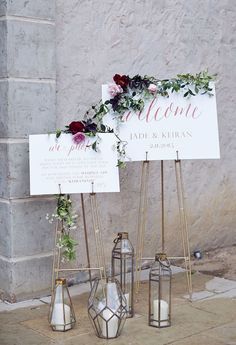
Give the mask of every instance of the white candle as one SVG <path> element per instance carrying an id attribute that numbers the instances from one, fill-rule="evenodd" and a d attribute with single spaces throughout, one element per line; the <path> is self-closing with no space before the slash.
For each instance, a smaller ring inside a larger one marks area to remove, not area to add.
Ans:
<path id="1" fill-rule="evenodd" d="M 102 333 L 103 337 L 108 338 L 112 338 L 116 337 L 118 329 L 118 319 L 109 309 L 105 309 L 102 314 L 103 314 L 103 317 L 105 320 L 102 320 Z M 106 320 L 110 320 L 108 321 L 104 321 Z"/>
<path id="2" fill-rule="evenodd" d="M 126 308 L 128 314 L 129 312 L 129 293 L 127 293 L 124 295 L 126 299 Z"/>
<path id="3" fill-rule="evenodd" d="M 116 283 L 110 282 L 108 282 L 107 285 L 107 306 L 111 309 L 115 311 L 119 308 L 120 303 L 119 298 L 117 291 L 117 288 Z"/>
<path id="4" fill-rule="evenodd" d="M 64 305 L 65 319 L 64 318 L 63 307 L 63 303 L 55 303 L 54 306 L 52 314 L 51 325 L 55 327 L 55 330 L 60 331 L 68 330 L 71 329 L 72 325 L 71 324 L 71 311 L 69 306 L 68 305 Z M 64 326 L 65 324 L 65 328 Z"/>
<path id="5" fill-rule="evenodd" d="M 153 301 L 153 318 L 154 320 L 158 320 L 160 319 L 160 324 L 156 321 L 153 322 L 153 325 L 158 326 L 165 327 L 163 326 L 168 326 L 169 322 L 165 320 L 168 320 L 169 308 L 169 306 L 167 302 L 163 300 L 160 300 L 160 318 L 159 317 L 159 300 L 157 299 Z M 166 321 L 163 321 L 164 320 Z"/>

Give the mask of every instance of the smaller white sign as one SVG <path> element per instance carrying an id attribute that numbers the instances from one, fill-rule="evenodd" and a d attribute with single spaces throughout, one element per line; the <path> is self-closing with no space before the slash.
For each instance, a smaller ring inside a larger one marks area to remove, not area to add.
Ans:
<path id="1" fill-rule="evenodd" d="M 93 190 L 95 193 L 104 192 L 119 192 L 119 174 L 117 164 L 116 137 L 111 133 L 100 133 L 99 136 L 98 152 L 94 151 L 91 146 L 95 139 L 88 137 L 79 144 L 74 143 L 71 134 L 63 134 L 57 139 L 55 134 L 29 135 L 30 162 L 30 191 L 31 195 L 55 194 L 59 194 L 61 187 L 61 193 L 91 193 Z"/>

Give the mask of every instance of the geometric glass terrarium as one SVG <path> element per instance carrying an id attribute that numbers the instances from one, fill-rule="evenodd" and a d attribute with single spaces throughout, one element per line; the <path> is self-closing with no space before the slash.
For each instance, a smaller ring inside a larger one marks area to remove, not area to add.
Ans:
<path id="1" fill-rule="evenodd" d="M 76 321 L 73 307 L 66 281 L 67 280 L 63 278 L 59 278 L 55 280 L 55 286 L 52 295 L 50 308 L 49 313 L 49 322 L 51 326 L 54 331 L 61 331 L 63 332 L 69 330 L 74 327 Z"/>
<path id="2" fill-rule="evenodd" d="M 112 277 L 116 277 L 120 283 L 121 289 L 126 299 L 127 309 L 127 317 L 132 317 L 134 313 L 133 302 L 134 278 L 134 250 L 132 245 L 128 237 L 128 232 L 119 232 L 116 239 L 114 241 L 115 244 L 112 251 L 112 266 L 111 264 L 112 272 Z"/>
<path id="3" fill-rule="evenodd" d="M 118 337 L 121 333 L 126 319 L 126 301 L 121 289 L 119 283 L 116 279 L 110 278 L 105 279 L 107 280 L 96 278 L 93 285 L 89 298 L 88 303 L 88 311 L 89 317 L 94 328 L 97 336 L 101 338 L 109 339 Z"/>
<path id="4" fill-rule="evenodd" d="M 171 280 L 172 274 L 169 261 L 165 253 L 159 253 L 155 255 L 155 260 L 151 267 L 149 275 L 149 326 L 157 327 L 158 328 L 167 327 L 171 325 Z"/>

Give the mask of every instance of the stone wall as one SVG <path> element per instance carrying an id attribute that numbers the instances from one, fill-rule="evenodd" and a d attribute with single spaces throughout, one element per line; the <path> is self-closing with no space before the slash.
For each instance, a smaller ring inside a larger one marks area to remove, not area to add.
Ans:
<path id="1" fill-rule="evenodd" d="M 13 301 L 32 295 L 36 296 L 40 290 L 44 290 L 49 287 L 52 259 L 52 230 L 45 218 L 46 212 L 53 209 L 55 204 L 52 198 L 37 197 L 31 198 L 29 192 L 29 161 L 28 134 L 46 133 L 55 129 L 56 118 L 55 105 L 55 12 L 54 1 L 41 0 L 35 1 L 17 1 L 7 0 L 0 2 L 0 41 L 1 45 L 0 66 L 0 168 L 0 263 L 0 288 L 3 292 L 3 298 Z"/>
<path id="2" fill-rule="evenodd" d="M 28 134 L 44 133 L 62 127 L 72 120 L 81 119 L 88 107 L 101 98 L 101 84 L 110 81 L 115 73 L 134 75 L 138 73 L 157 76 L 163 78 L 186 72 L 195 73 L 208 68 L 210 73 L 218 73 L 216 84 L 221 152 L 221 160 L 189 161 L 182 162 L 192 251 L 197 248 L 205 249 L 236 244 L 235 234 L 236 176 L 235 162 L 234 117 L 236 86 L 234 79 L 236 75 L 235 63 L 236 59 L 236 2 L 227 0 L 116 0 L 84 0 L 56 1 L 56 11 L 54 0 L 0 0 L 0 170 L 0 289 L 5 292 L 5 296 L 12 301 L 32 295 L 36 296 L 50 286 L 51 256 L 53 230 L 45 220 L 45 214 L 51 211 L 55 205 L 51 197 L 29 197 Z M 135 161 L 120 172 L 121 182 L 121 193 L 97 195 L 106 245 L 106 254 L 108 263 L 114 235 L 119 231 L 129 231 L 133 243 L 136 237 L 141 163 Z M 174 170 L 174 162 L 165 162 L 166 224 L 166 240 L 168 252 L 172 255 L 181 255 L 181 245 Z M 160 162 L 152 162 L 150 171 L 148 224 L 145 239 L 145 255 L 153 255 L 160 246 Z M 80 216 L 77 237 L 79 241 L 77 265 L 86 265 L 82 224 Z M 88 196 L 85 197 L 92 262 L 96 263 Z M 81 216 L 80 203 L 79 197 L 74 197 L 78 211 Z M 86 275 L 77 275 L 76 280 L 84 280 Z"/>

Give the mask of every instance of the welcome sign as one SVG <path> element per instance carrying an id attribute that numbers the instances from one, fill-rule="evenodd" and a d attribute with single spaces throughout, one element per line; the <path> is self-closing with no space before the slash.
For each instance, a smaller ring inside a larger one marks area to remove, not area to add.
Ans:
<path id="1" fill-rule="evenodd" d="M 72 134 L 63 134 L 57 139 L 55 134 L 29 135 L 30 155 L 30 187 L 31 195 L 54 194 L 59 194 L 61 188 L 61 193 L 91 193 L 93 188 L 93 192 L 119 192 L 119 177 L 117 163 L 116 138 L 112 133 L 108 134 L 100 133 L 99 138 L 98 152 L 94 151 L 91 146 L 95 139 L 88 137 L 82 142 L 78 144 L 72 142 Z"/>
<path id="2" fill-rule="evenodd" d="M 111 112 L 104 117 L 104 123 L 110 127 L 115 128 L 121 139 L 127 142 L 126 152 L 127 160 L 137 161 L 150 160 L 172 160 L 177 158 L 177 151 L 179 159 L 212 159 L 220 158 L 217 116 L 215 89 L 212 83 L 212 97 L 207 94 L 188 97 L 183 96 L 184 92 L 172 92 L 169 97 L 157 96 L 150 101 L 146 102 L 144 109 L 140 112 L 136 113 L 132 111 L 128 111 L 123 114 L 121 121 L 116 119 L 116 115 Z M 107 85 L 103 85 L 102 90 L 103 102 L 110 98 Z"/>

